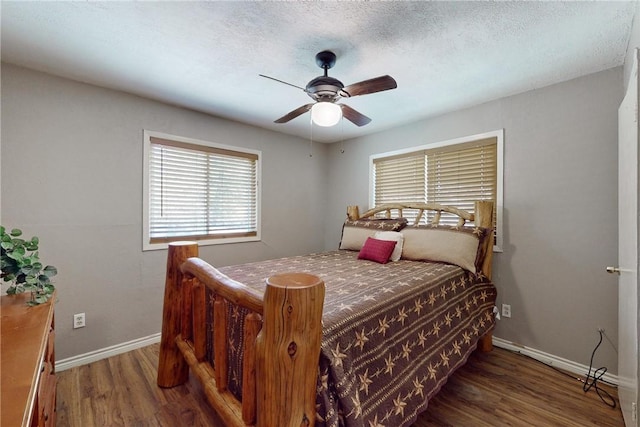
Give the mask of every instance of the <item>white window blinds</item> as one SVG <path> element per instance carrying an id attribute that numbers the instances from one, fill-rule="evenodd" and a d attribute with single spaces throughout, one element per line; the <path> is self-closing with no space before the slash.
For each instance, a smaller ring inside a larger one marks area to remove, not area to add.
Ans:
<path id="1" fill-rule="evenodd" d="M 149 243 L 159 243 L 185 239 L 196 240 L 256 236 L 258 227 L 257 210 L 257 173 L 258 155 L 250 153 L 151 137 L 150 142 L 149 167 Z"/>
<path id="2" fill-rule="evenodd" d="M 427 165 L 427 201 L 452 206 L 472 212 L 475 200 L 490 200 L 496 203 L 497 151 L 495 138 L 471 143 L 459 144 L 426 151 Z M 455 225 L 458 219 L 453 216 L 448 217 L 443 214 L 441 218 L 441 223 Z"/>
<path id="3" fill-rule="evenodd" d="M 475 200 L 491 200 L 496 202 L 497 186 L 497 138 L 488 138 L 474 141 L 443 146 L 431 149 L 424 149 L 392 156 L 373 159 L 373 200 L 374 206 L 386 203 L 414 201 L 449 205 L 473 212 Z M 455 225 L 458 219 L 453 216 L 449 217 L 443 213 L 441 223 Z M 427 216 L 426 221 L 432 220 Z"/>
<path id="4" fill-rule="evenodd" d="M 375 185 L 374 194 L 376 206 L 381 204 L 401 201 L 412 202 L 424 202 L 426 198 L 426 157 L 423 152 L 414 152 L 409 154 L 374 160 L 374 175 Z"/>

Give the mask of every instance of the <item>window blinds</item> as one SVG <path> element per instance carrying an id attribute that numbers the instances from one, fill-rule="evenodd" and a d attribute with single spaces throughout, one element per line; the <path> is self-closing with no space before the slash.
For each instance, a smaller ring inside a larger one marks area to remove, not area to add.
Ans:
<path id="1" fill-rule="evenodd" d="M 202 239 L 254 236 L 257 234 L 257 166 L 258 156 L 254 154 L 180 142 L 151 137 L 149 168 L 149 228 L 150 244 L 171 241 L 181 238 Z"/>
<path id="2" fill-rule="evenodd" d="M 472 212 L 475 200 L 489 200 L 496 201 L 497 161 L 497 152 L 495 138 L 488 141 L 480 141 L 426 151 L 427 163 L 427 201 L 441 204 L 450 205 Z M 442 223 L 453 225 L 457 222 L 457 218 L 443 215 L 441 219 Z"/>
<path id="3" fill-rule="evenodd" d="M 417 151 L 390 157 L 374 159 L 374 206 L 387 203 L 413 201 L 451 205 L 464 210 L 473 211 L 475 200 L 496 200 L 497 186 L 497 138 L 487 139 Z M 440 223 L 455 225 L 458 220 L 452 216 L 447 216 L 443 212 Z M 430 216 L 425 221 L 431 221 Z"/>
<path id="4" fill-rule="evenodd" d="M 412 202 L 424 202 L 426 197 L 426 156 L 421 152 L 398 156 L 374 160 L 375 200 L 375 205 L 390 203 L 401 201 Z"/>

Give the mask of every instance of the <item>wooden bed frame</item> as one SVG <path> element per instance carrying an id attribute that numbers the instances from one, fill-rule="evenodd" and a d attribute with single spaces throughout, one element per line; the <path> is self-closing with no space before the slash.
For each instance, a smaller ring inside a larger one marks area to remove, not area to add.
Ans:
<path id="1" fill-rule="evenodd" d="M 301 273 L 276 275 L 268 279 L 264 295 L 224 275 L 206 262 L 198 258 L 198 245 L 193 242 L 174 242 L 169 245 L 167 264 L 162 329 L 157 384 L 161 387 L 173 387 L 184 383 L 189 379 L 189 368 L 202 385 L 207 399 L 227 426 L 290 427 L 311 426 L 315 425 L 316 386 L 322 329 L 321 321 L 324 297 L 324 283 L 317 276 Z M 436 211 L 432 223 L 438 224 L 442 211 L 459 216 L 458 226 L 469 222 L 481 227 L 491 228 L 493 223 L 493 203 L 486 201 L 475 202 L 475 214 L 454 208 L 435 204 L 413 203 L 383 205 L 359 215 L 357 206 L 348 206 L 347 215 L 351 220 L 372 217 L 383 211 L 390 218 L 393 210 L 401 217 L 404 209 L 418 210 L 417 224 L 425 211 Z M 227 304 L 234 304 L 251 310 L 245 321 L 242 390 L 242 402 L 227 389 Z M 215 293 L 213 315 L 215 368 L 206 360 L 205 313 L 205 286 Z M 482 273 L 491 279 L 491 270 L 493 239 L 486 239 L 483 255 Z M 492 337 L 490 332 L 481 338 L 478 347 L 481 351 L 490 351 Z"/>

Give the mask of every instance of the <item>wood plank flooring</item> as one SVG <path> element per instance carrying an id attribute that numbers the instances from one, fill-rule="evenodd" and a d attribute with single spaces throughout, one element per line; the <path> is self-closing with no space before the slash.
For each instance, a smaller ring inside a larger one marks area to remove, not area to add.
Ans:
<path id="1" fill-rule="evenodd" d="M 602 403 L 594 391 L 585 394 L 582 390 L 582 383 L 528 358 L 497 348 L 490 353 L 474 353 L 467 364 L 457 371 L 430 404 L 428 410 L 420 416 L 413 427 L 553 426 L 625 426 L 619 408 L 613 409 Z M 147 426 L 203 426 L 224 427 L 222 423 L 206 402 L 199 384 L 192 378 L 187 384 L 170 389 L 160 389 L 155 385 L 159 345 L 151 346 L 58 373 L 57 422 L 58 427 Z M 617 398 L 616 390 L 606 389 Z"/>

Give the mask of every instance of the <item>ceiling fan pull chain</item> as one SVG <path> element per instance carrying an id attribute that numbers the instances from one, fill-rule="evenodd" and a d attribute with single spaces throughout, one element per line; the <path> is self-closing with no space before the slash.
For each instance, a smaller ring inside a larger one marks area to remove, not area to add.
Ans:
<path id="1" fill-rule="evenodd" d="M 309 157 L 313 157 L 313 120 L 310 120 L 310 136 L 309 153 Z"/>
<path id="2" fill-rule="evenodd" d="M 340 150 L 341 154 L 344 154 L 345 150 L 344 149 L 344 117 L 341 117 L 341 121 L 340 119 L 341 125 L 341 146 Z"/>

